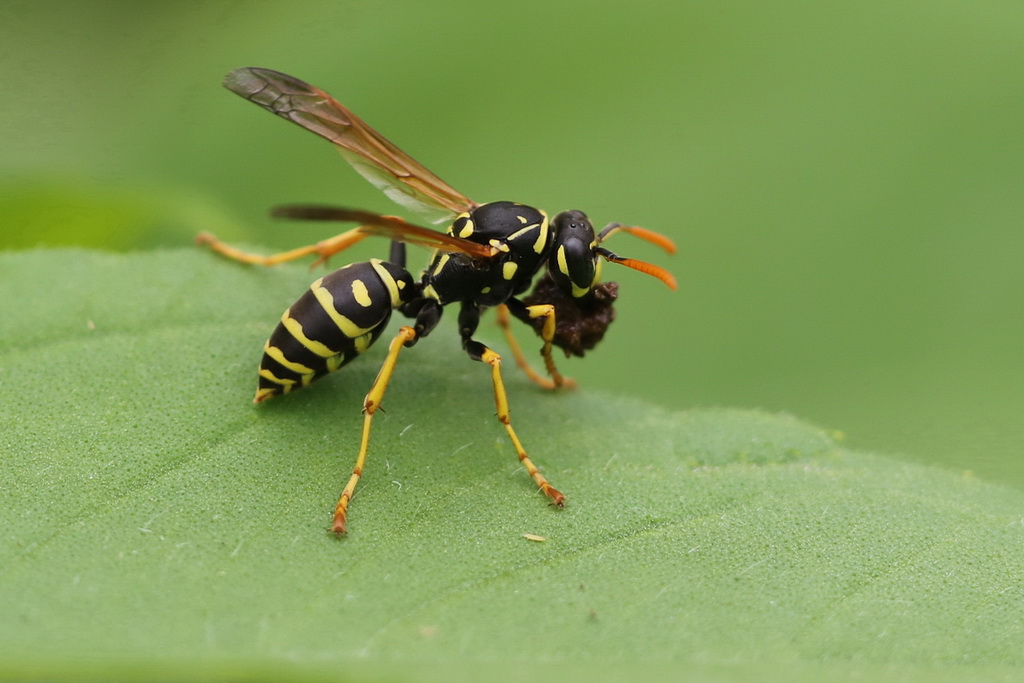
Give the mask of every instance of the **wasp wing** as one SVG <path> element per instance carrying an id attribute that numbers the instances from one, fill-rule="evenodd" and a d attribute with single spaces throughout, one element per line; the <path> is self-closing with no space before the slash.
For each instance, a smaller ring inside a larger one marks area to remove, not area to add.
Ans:
<path id="1" fill-rule="evenodd" d="M 459 252 L 481 260 L 493 258 L 499 252 L 496 248 L 412 224 L 398 217 L 383 215 L 361 210 L 321 205 L 302 205 L 277 206 L 272 211 L 272 216 L 283 218 L 328 221 L 352 222 L 360 224 L 359 230 L 370 234 L 387 237 L 394 240 L 449 252 Z"/>
<path id="2" fill-rule="evenodd" d="M 332 142 L 355 169 L 396 203 L 440 221 L 478 206 L 413 159 L 324 91 L 286 74 L 263 68 L 247 67 L 233 70 L 223 79 L 226 88 L 271 112 L 296 124 Z"/>

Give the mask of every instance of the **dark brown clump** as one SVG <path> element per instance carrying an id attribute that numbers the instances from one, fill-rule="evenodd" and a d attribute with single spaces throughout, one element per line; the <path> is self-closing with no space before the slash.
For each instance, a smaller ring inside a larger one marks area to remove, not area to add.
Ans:
<path id="1" fill-rule="evenodd" d="M 597 284 L 586 297 L 576 298 L 565 292 L 551 279 L 550 275 L 546 274 L 537 283 L 530 295 L 522 300 L 528 305 L 550 304 L 555 306 L 556 322 L 556 332 L 552 343 L 565 351 L 566 356 L 584 356 L 586 351 L 594 348 L 615 318 L 614 303 L 618 296 L 618 283 L 612 282 Z M 529 321 L 540 336 L 543 325 L 543 318 Z"/>

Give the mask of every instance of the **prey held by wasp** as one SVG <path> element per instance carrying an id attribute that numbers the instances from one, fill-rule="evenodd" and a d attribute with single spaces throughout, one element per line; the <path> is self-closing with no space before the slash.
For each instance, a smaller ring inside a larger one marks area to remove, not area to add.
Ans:
<path id="1" fill-rule="evenodd" d="M 445 233 L 412 224 L 399 217 L 334 206 L 299 204 L 275 207 L 271 213 L 282 218 L 355 223 L 357 227 L 318 243 L 265 257 L 237 249 L 204 232 L 196 240 L 224 256 L 245 263 L 267 266 L 315 255 L 317 265 L 370 235 L 391 239 L 388 258 L 350 264 L 317 279 L 284 313 L 264 346 L 255 403 L 295 391 L 354 360 L 381 336 L 395 310 L 411 320 L 392 337 L 383 365 L 364 400 L 362 432 L 355 465 L 334 509 L 332 532 L 345 533 L 349 506 L 367 460 L 371 427 L 403 348 L 411 347 L 437 327 L 445 306 L 458 303 L 458 327 L 464 352 L 490 369 L 497 415 L 528 474 L 551 503 L 561 507 L 566 499 L 535 466 L 512 426 L 500 355 L 475 338 L 482 312 L 493 307 L 517 363 L 532 381 L 547 390 L 574 385 L 559 372 L 553 357 L 553 346 L 580 357 L 600 341 L 613 318 L 617 284 L 600 280 L 602 262 L 609 261 L 654 277 L 675 290 L 674 276 L 654 264 L 619 256 L 601 245 L 611 236 L 624 231 L 674 253 L 672 241 L 650 230 L 613 223 L 597 232 L 583 211 L 562 211 L 551 219 L 540 209 L 509 201 L 478 203 L 461 194 L 399 149 L 326 92 L 293 77 L 267 69 L 249 67 L 232 70 L 224 80 L 225 87 L 257 105 L 330 141 L 354 168 L 399 205 L 450 225 Z M 531 326 L 542 340 L 541 354 L 547 377 L 532 369 L 521 353 L 510 328 L 511 317 Z M 406 268 L 406 243 L 433 249 L 429 263 L 417 278 Z"/>

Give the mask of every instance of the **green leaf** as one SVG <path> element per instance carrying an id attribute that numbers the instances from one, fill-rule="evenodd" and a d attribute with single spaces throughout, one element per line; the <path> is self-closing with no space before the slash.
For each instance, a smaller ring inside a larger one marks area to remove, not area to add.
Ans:
<path id="1" fill-rule="evenodd" d="M 0 220 L 4 225 L 18 226 L 17 230 L 5 230 L 0 236 L 0 248 L 7 249 L 36 247 L 40 245 L 55 246 L 85 245 L 115 249 L 135 249 L 156 244 L 182 243 L 201 230 L 213 231 L 225 237 L 240 234 L 237 222 L 204 197 L 162 185 L 158 187 L 124 187 L 78 178 L 59 179 L 23 174 L 13 177 L 0 175 Z"/>
<path id="2" fill-rule="evenodd" d="M 326 532 L 331 509 L 351 468 L 361 423 L 360 406 L 382 357 L 384 341 L 343 371 L 293 395 L 255 407 L 251 402 L 260 347 L 280 314 L 313 278 L 303 268 L 247 269 L 196 249 L 119 255 L 76 250 L 0 254 L 0 291 L 8 305 L 0 323 L 0 433 L 3 449 L 0 566 L 0 676 L 184 677 L 442 679 L 458 674 L 510 680 L 584 672 L 597 681 L 625 676 L 760 679 L 775 674 L 803 680 L 863 676 L 937 680 L 1021 676 L 1024 657 L 1024 494 L 953 473 L 844 449 L 834 436 L 789 416 L 725 409 L 670 412 L 640 400 L 581 390 L 553 395 L 534 388 L 508 363 L 506 369 L 514 424 L 534 460 L 569 499 L 565 510 L 551 508 L 531 483 L 495 418 L 488 370 L 464 357 L 453 329 L 445 326 L 403 355 L 374 430 L 368 466 L 351 508 L 349 536 L 338 540 Z M 488 342 L 501 336 L 485 323 L 479 335 Z M 673 373 L 671 354 L 657 360 Z"/>

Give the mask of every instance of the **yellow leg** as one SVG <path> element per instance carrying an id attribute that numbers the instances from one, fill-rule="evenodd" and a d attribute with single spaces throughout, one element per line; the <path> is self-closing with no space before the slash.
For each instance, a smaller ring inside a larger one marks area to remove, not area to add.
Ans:
<path id="1" fill-rule="evenodd" d="M 544 326 L 541 334 L 544 344 L 541 352 L 546 368 L 552 379 L 548 379 L 542 376 L 534 370 L 526 359 L 511 329 L 508 307 L 503 304 L 497 307 L 497 321 L 503 332 L 518 367 L 526 374 L 529 379 L 541 387 L 550 390 L 557 389 L 562 387 L 570 389 L 576 388 L 575 381 L 560 374 L 554 362 L 551 351 L 556 325 L 554 307 L 550 305 L 543 305 L 531 306 L 527 308 L 531 318 L 545 317 Z"/>
<path id="2" fill-rule="evenodd" d="M 544 344 L 541 351 L 548 373 L 551 377 L 555 387 L 560 387 L 566 382 L 558 370 L 554 362 L 551 351 L 556 327 L 555 307 L 549 304 L 528 306 L 527 310 L 532 318 L 544 318 L 544 323 L 541 334 Z"/>
<path id="3" fill-rule="evenodd" d="M 298 259 L 308 255 L 317 254 L 318 258 L 310 267 L 315 267 L 325 262 L 332 256 L 357 243 L 370 234 L 362 231 L 358 228 L 351 230 L 318 243 L 267 256 L 263 256 L 238 249 L 223 242 L 209 232 L 201 232 L 196 238 L 196 243 L 207 246 L 214 251 L 230 259 L 244 263 L 254 265 L 272 266 L 281 263 Z"/>
<path id="4" fill-rule="evenodd" d="M 484 346 L 479 360 L 491 366 L 497 415 L 498 419 L 504 426 L 512 442 L 518 456 L 528 472 L 543 493 L 556 505 L 560 507 L 564 506 L 565 496 L 551 485 L 546 478 L 542 475 L 526 453 L 511 424 L 507 396 L 500 370 L 501 356 Z"/>
<path id="5" fill-rule="evenodd" d="M 351 476 L 340 497 L 334 512 L 332 530 L 336 534 L 343 534 L 346 530 L 347 510 L 357 484 L 362 474 L 366 459 L 373 415 L 379 407 L 396 365 L 398 356 L 403 347 L 417 337 L 413 327 L 403 326 L 390 344 L 387 356 L 370 390 L 364 400 L 363 414 L 364 418 L 359 452 Z"/>
<path id="6" fill-rule="evenodd" d="M 533 382 L 543 388 L 549 390 L 557 388 L 554 382 L 538 374 L 527 361 L 512 331 L 510 323 L 510 317 L 507 306 L 503 304 L 497 307 L 497 321 L 503 332 L 517 365 L 527 376 Z"/>

